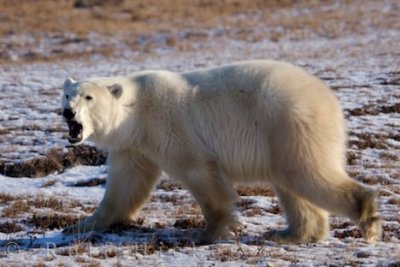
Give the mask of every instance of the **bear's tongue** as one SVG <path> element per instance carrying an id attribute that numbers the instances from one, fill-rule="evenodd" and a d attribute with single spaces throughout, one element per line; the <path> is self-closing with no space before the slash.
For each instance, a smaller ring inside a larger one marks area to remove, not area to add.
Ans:
<path id="1" fill-rule="evenodd" d="M 69 137 L 68 139 L 70 143 L 76 143 L 80 141 L 81 141 L 82 137 L 82 133 L 81 135 L 82 129 L 82 125 L 79 123 L 75 121 L 69 121 L 67 122 L 69 129 Z"/>

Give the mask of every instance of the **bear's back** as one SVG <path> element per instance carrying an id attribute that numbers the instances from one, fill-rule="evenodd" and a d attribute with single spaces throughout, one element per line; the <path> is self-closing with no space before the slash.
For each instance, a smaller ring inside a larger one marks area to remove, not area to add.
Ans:
<path id="1" fill-rule="evenodd" d="M 256 60 L 258 61 L 241 62 L 216 68 L 184 73 L 182 75 L 188 83 L 193 92 L 188 100 L 187 107 L 185 111 L 186 122 L 190 122 L 187 128 L 195 138 L 200 148 L 204 149 L 210 154 L 221 160 L 232 176 L 238 176 L 238 180 L 247 177 L 260 177 L 271 171 L 273 166 L 278 167 L 289 159 L 288 155 L 295 155 L 300 143 L 305 144 L 309 138 L 315 138 L 315 149 L 328 150 L 337 155 L 341 155 L 345 146 L 345 132 L 341 108 L 336 98 L 328 87 L 322 81 L 296 66 L 284 62 Z M 331 138 L 337 140 L 339 144 L 322 144 L 317 140 L 325 140 Z M 322 152 L 317 154 L 326 154 Z"/>

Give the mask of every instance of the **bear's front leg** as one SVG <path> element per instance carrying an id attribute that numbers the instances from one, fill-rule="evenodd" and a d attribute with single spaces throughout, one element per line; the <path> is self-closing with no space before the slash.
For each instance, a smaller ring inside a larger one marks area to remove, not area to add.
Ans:
<path id="1" fill-rule="evenodd" d="M 135 217 L 143 204 L 148 198 L 152 189 L 158 178 L 160 171 L 156 165 L 136 151 L 116 151 L 109 154 L 109 169 L 106 186 L 106 191 L 98 209 L 92 216 L 76 224 L 64 229 L 62 233 L 80 233 L 92 231 L 97 231 L 106 229 L 113 224 L 130 221 Z"/>

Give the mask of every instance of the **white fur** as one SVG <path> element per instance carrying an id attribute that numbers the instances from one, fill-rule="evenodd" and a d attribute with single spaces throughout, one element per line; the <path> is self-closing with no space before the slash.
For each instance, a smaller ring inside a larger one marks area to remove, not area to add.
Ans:
<path id="1" fill-rule="evenodd" d="M 86 228 L 101 229 L 114 223 L 132 219 L 137 213 L 153 187 L 161 169 L 180 180 L 192 193 L 201 206 L 207 222 L 207 232 L 213 239 L 222 236 L 227 226 L 233 223 L 232 209 L 237 197 L 232 182 L 267 182 L 274 187 L 287 214 L 289 229 L 269 234 L 272 239 L 282 242 L 301 242 L 316 241 L 324 238 L 328 230 L 328 212 L 344 215 L 359 223 L 368 240 L 376 240 L 380 234 L 379 218 L 375 208 L 373 191 L 349 178 L 345 172 L 346 131 L 341 107 L 329 88 L 316 78 L 297 67 L 286 63 L 271 61 L 250 61 L 215 68 L 181 74 L 165 71 L 152 71 L 138 72 L 126 77 L 95 78 L 80 82 L 66 81 L 64 92 L 63 108 L 70 106 L 77 114 L 77 120 L 83 124 L 83 139 L 91 140 L 110 151 L 110 168 L 105 196 L 97 212 L 81 224 L 71 227 L 68 231 Z M 108 89 L 115 83 L 122 85 L 121 95 L 116 96 Z M 93 95 L 93 101 L 83 101 L 86 95 Z M 65 100 L 66 93 L 73 97 Z"/>

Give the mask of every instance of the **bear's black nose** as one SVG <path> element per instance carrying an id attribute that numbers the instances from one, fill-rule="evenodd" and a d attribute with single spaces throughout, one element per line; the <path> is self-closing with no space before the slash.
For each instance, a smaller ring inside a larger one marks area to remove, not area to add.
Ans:
<path id="1" fill-rule="evenodd" d="M 75 114 L 71 109 L 68 108 L 64 109 L 63 114 L 63 115 L 66 119 L 71 120 L 74 118 Z"/>

